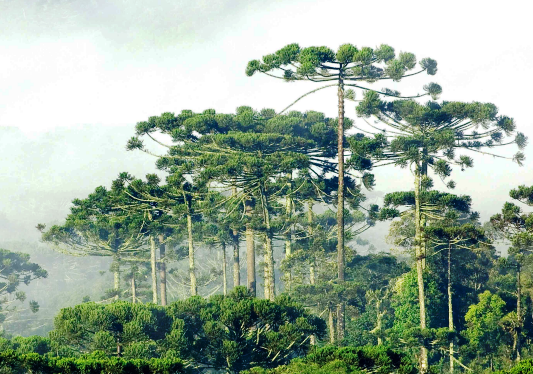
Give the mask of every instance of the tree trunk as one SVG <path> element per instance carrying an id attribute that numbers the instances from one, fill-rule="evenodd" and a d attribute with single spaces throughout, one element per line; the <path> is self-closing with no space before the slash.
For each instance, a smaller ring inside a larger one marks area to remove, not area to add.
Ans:
<path id="1" fill-rule="evenodd" d="M 223 293 L 226 297 L 227 293 L 227 267 L 226 250 L 226 246 L 224 242 L 223 241 L 222 245 L 223 265 L 222 263 L 223 281 Z"/>
<path id="2" fill-rule="evenodd" d="M 116 353 L 118 358 L 122 357 L 122 353 L 120 341 L 117 337 L 116 342 L 117 346 Z"/>
<path id="3" fill-rule="evenodd" d="M 152 290 L 153 298 L 152 300 L 154 304 L 158 303 L 157 283 L 156 264 L 156 245 L 155 240 L 153 236 L 150 236 L 150 254 L 151 270 L 152 286 Z"/>
<path id="4" fill-rule="evenodd" d="M 520 339 L 522 327 L 521 298 L 521 266 L 522 265 L 518 264 L 517 269 L 517 309 L 518 327 L 516 333 L 516 361 L 520 363 L 521 357 L 521 337 Z"/>
<path id="5" fill-rule="evenodd" d="M 233 238 L 232 236 L 233 242 L 233 283 L 234 287 L 240 286 L 240 251 L 239 244 L 240 240 L 239 235 L 239 230 L 233 228 L 232 232 Z M 232 195 L 235 196 L 237 195 L 237 189 L 234 185 L 232 188 Z"/>
<path id="6" fill-rule="evenodd" d="M 329 342 L 332 344 L 336 343 L 335 342 L 335 330 L 333 313 L 332 308 L 331 306 L 328 306 L 328 320 L 329 338 Z"/>
<path id="7" fill-rule="evenodd" d="M 194 248 L 192 228 L 192 217 L 190 213 L 188 213 L 187 216 L 188 241 L 189 257 L 189 266 L 190 284 L 191 288 L 190 289 L 191 296 L 197 296 L 197 286 L 195 266 L 195 261 Z"/>
<path id="8" fill-rule="evenodd" d="M 292 252 L 292 223 L 288 230 L 285 241 L 285 259 L 287 259 L 291 256 Z M 290 267 L 285 274 L 285 278 L 287 283 L 285 288 L 290 294 L 291 290 L 292 272 Z M 292 216 L 292 197 L 288 195 L 286 203 L 286 214 L 291 220 Z"/>
<path id="9" fill-rule="evenodd" d="M 453 314 L 452 295 L 451 265 L 451 243 L 448 247 L 447 270 L 447 277 L 448 285 L 447 283 L 448 305 L 449 332 L 454 330 Z M 449 345 L 450 374 L 453 374 L 454 370 L 454 343 L 452 340 Z"/>
<path id="10" fill-rule="evenodd" d="M 337 218 L 337 240 L 338 238 L 337 251 L 338 282 L 343 283 L 345 279 L 345 259 L 344 236 L 344 85 L 342 76 L 339 76 L 338 95 L 338 183 L 338 195 Z M 337 307 L 337 328 L 338 340 L 340 343 L 344 338 L 345 324 L 345 306 L 342 301 Z"/>
<path id="11" fill-rule="evenodd" d="M 116 294 L 114 297 L 115 301 L 119 299 L 120 287 L 120 260 L 117 256 L 115 259 L 115 263 L 113 268 L 114 278 L 114 290 Z"/>
<path id="12" fill-rule="evenodd" d="M 270 221 L 270 216 L 268 210 L 268 201 L 266 197 L 263 188 L 260 193 L 261 193 L 263 212 L 265 225 L 266 229 L 265 238 L 265 283 L 265 298 L 269 300 L 273 301 L 275 297 L 275 283 L 274 262 L 272 241 L 272 237 Z"/>
<path id="13" fill-rule="evenodd" d="M 234 229 L 233 232 L 233 283 L 234 287 L 236 287 L 240 285 L 240 260 L 239 235 L 238 230 Z"/>
<path id="14" fill-rule="evenodd" d="M 383 314 L 381 312 L 381 301 L 378 296 L 376 303 L 377 314 L 376 329 L 376 330 L 378 334 L 377 339 L 377 343 L 378 345 L 382 345 L 381 331 L 382 329 L 382 318 Z"/>
<path id="15" fill-rule="evenodd" d="M 309 227 L 308 229 L 309 243 L 313 242 L 312 241 L 313 235 L 313 226 L 312 228 L 313 220 L 312 201 L 308 201 L 307 205 L 307 218 Z M 315 284 L 315 260 L 313 255 L 313 259 L 309 269 L 310 273 L 310 284 Z M 310 248 L 307 249 L 310 250 Z"/>
<path id="16" fill-rule="evenodd" d="M 132 303 L 135 304 L 136 302 L 136 289 L 135 278 L 135 274 L 133 270 L 132 272 L 131 284 L 132 296 Z"/>
<path id="17" fill-rule="evenodd" d="M 160 297 L 162 306 L 167 306 L 166 279 L 166 265 L 165 261 L 166 251 L 166 247 L 164 241 L 164 235 L 160 233 L 159 237 L 160 259 Z"/>
<path id="18" fill-rule="evenodd" d="M 254 232 L 252 227 L 251 222 L 247 222 L 246 225 L 246 234 L 245 232 L 246 240 L 247 268 L 247 286 L 249 290 L 254 298 L 256 295 L 256 285 L 255 262 L 255 253 L 254 236 Z M 252 214 L 252 208 L 250 200 L 246 200 L 245 205 L 245 213 L 250 221 Z"/>
<path id="19" fill-rule="evenodd" d="M 423 271 L 424 273 L 423 264 L 424 255 L 422 245 L 421 218 L 420 183 L 420 169 L 419 165 L 416 165 L 415 174 L 415 192 L 414 190 L 415 198 L 415 251 L 417 271 L 420 317 L 420 326 L 422 330 L 426 329 L 426 317 L 425 296 Z M 422 345 L 420 355 L 420 374 L 425 374 L 429 371 L 428 364 L 427 349 Z"/>
<path id="20" fill-rule="evenodd" d="M 344 302 L 340 302 L 337 306 L 337 343 L 341 345 L 344 339 L 345 319 L 345 304 Z"/>

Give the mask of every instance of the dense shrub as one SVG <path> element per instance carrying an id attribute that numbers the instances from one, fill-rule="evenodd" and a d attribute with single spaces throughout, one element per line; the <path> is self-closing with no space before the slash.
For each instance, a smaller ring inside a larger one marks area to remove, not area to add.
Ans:
<path id="1" fill-rule="evenodd" d="M 0 374 L 7 374 L 47 373 L 62 374 L 99 374 L 103 373 L 110 374 L 174 374 L 189 373 L 180 359 L 172 359 L 128 360 L 120 358 L 97 357 L 73 358 L 63 358 L 42 356 L 35 353 L 23 354 L 19 354 L 12 350 L 0 352 Z"/>
<path id="2" fill-rule="evenodd" d="M 382 346 L 348 347 L 340 348 L 332 346 L 326 346 L 303 358 L 294 360 L 288 365 L 269 370 L 257 367 L 250 370 L 248 374 L 333 374 L 353 374 L 365 372 L 370 372 L 378 374 L 387 374 L 391 373 L 404 374 L 416 374 L 417 370 L 415 364 L 407 357 Z"/>

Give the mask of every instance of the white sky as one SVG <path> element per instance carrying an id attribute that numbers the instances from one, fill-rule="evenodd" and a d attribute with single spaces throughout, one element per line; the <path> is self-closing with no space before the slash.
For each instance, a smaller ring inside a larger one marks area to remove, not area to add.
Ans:
<path id="1" fill-rule="evenodd" d="M 201 1 L 87 0 L 0 0 L 0 191 L 0 234 L 31 231 L 35 223 L 59 220 L 68 213 L 68 202 L 77 197 L 82 197 L 99 185 L 109 185 L 110 180 L 124 170 L 140 175 L 153 171 L 153 161 L 147 156 L 124 151 L 124 143 L 133 133 L 134 123 L 167 111 L 215 109 L 220 112 L 232 112 L 240 105 L 280 110 L 315 85 L 304 83 L 286 83 L 263 76 L 245 77 L 246 63 L 294 42 L 301 46 L 326 45 L 334 49 L 344 43 L 373 47 L 383 43 L 393 46 L 396 50 L 414 52 L 418 58 L 431 57 L 438 61 L 439 71 L 435 77 L 419 76 L 396 85 L 404 94 L 420 92 L 422 84 L 435 81 L 443 86 L 442 100 L 491 101 L 499 107 L 501 113 L 514 117 L 520 131 L 533 138 L 527 92 L 532 85 L 533 49 L 530 39 L 529 13 L 524 1 L 455 1 L 439 2 L 417 1 L 313 1 L 205 0 Z M 475 207 L 485 220 L 500 209 L 510 189 L 520 184 L 533 184 L 533 150 L 533 146 L 526 149 L 526 164 L 522 169 L 512 163 L 475 155 L 474 169 L 454 172 L 453 179 L 459 184 L 455 192 L 473 195 Z M 411 188 L 411 178 L 406 171 L 390 168 L 377 171 L 377 191 L 387 192 Z M 336 97 L 334 91 L 325 90 L 298 103 L 293 109 L 321 111 L 336 117 Z M 347 105 L 347 115 L 355 119 L 354 107 Z M 509 149 L 505 153 L 512 156 L 516 149 Z"/>

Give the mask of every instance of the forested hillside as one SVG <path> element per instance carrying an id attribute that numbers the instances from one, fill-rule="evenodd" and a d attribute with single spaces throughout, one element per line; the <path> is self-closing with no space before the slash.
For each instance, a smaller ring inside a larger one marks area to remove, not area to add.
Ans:
<path id="1" fill-rule="evenodd" d="M 470 194 L 456 194 L 454 176 L 498 158 L 529 172 L 523 151 L 529 141 L 513 118 L 501 112 L 494 103 L 439 100 L 444 88 L 434 82 L 438 62 L 382 44 L 374 48 L 344 44 L 337 48 L 289 45 L 248 63 L 245 72 L 252 80 L 261 74 L 279 79 L 280 94 L 287 83 L 312 89 L 295 98 L 287 97 L 288 106 L 281 110 L 240 106 L 228 113 L 209 108 L 198 112 L 184 108 L 140 119 L 123 145 L 130 153 L 153 159 L 158 171 L 136 174 L 126 168 L 103 185 L 93 185 L 89 177 L 83 183 L 90 194 L 75 197 L 64 220 L 34 222 L 41 242 L 4 241 L 0 256 L 0 372 L 107 373 L 382 373 L 527 372 L 531 370 L 533 327 L 533 186 L 515 185 L 503 206 L 494 206 L 490 219 L 482 221 Z M 337 100 L 335 118 L 315 110 L 295 111 L 291 106 L 322 89 Z M 395 179 L 375 176 L 376 169 L 400 170 L 410 181 L 410 189 L 371 195 L 381 185 L 396 186 Z M 427 80 L 416 92 L 381 87 L 393 82 L 401 85 L 416 75 Z"/>

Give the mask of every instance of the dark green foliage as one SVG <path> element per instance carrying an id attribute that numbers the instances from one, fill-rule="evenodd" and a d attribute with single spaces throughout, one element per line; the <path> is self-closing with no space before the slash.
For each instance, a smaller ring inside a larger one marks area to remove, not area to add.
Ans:
<path id="1" fill-rule="evenodd" d="M 192 362 L 198 367 L 225 369 L 231 372 L 238 372 L 259 364 L 267 368 L 287 363 L 291 359 L 305 354 L 310 350 L 309 336 L 313 334 L 321 338 L 325 330 L 324 322 L 317 317 L 312 316 L 301 307 L 285 296 L 278 297 L 275 302 L 253 298 L 244 287 L 238 287 L 226 297 L 220 295 L 214 296 L 207 300 L 197 297 L 193 297 L 185 301 L 174 302 L 168 306 L 168 315 L 173 318 L 172 330 L 162 343 L 164 357 L 178 357 Z"/>
<path id="2" fill-rule="evenodd" d="M 345 374 L 356 374 L 366 372 L 371 372 L 381 374 L 397 373 L 408 374 L 414 374 L 418 372 L 414 363 L 409 358 L 386 347 L 381 346 L 349 347 L 341 348 L 330 346 L 326 346 L 315 351 L 304 358 L 295 360 L 286 366 L 282 366 L 272 370 L 267 370 L 260 368 L 254 368 L 247 373 L 252 374 L 328 374 L 332 373 Z"/>
<path id="3" fill-rule="evenodd" d="M 171 320 L 164 308 L 150 304 L 134 304 L 127 302 L 117 302 L 105 305 L 89 302 L 69 308 L 62 309 L 54 321 L 55 329 L 50 334 L 53 344 L 68 346 L 76 352 L 83 353 L 99 350 L 110 356 L 116 355 L 128 358 L 149 358 L 155 356 L 156 342 L 161 341 L 170 330 Z"/>
<path id="4" fill-rule="evenodd" d="M 97 355 L 94 357 L 88 356 L 84 358 L 64 358 L 43 356 L 36 353 L 21 354 L 11 350 L 0 352 L 0 373 L 5 374 L 46 373 L 55 374 L 99 374 L 103 373 L 112 374 L 167 374 L 190 373 L 182 361 L 178 359 L 173 359 L 127 360 L 119 358 L 104 358 Z"/>

